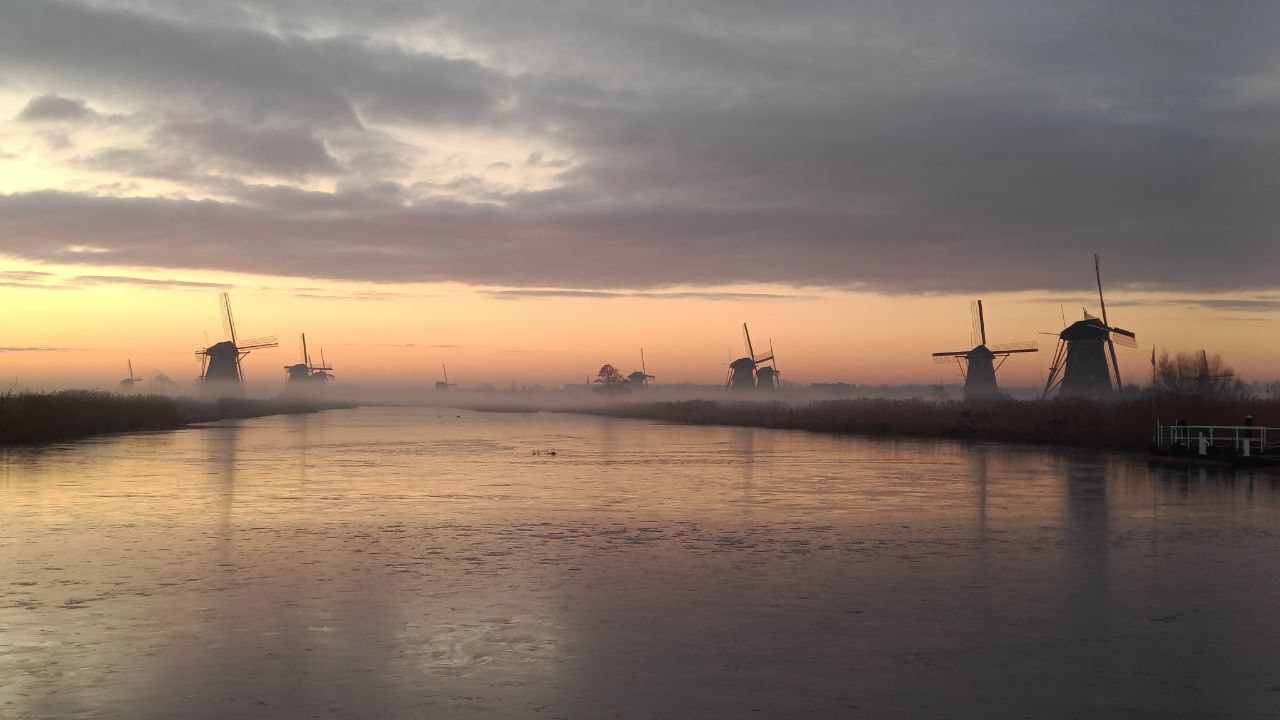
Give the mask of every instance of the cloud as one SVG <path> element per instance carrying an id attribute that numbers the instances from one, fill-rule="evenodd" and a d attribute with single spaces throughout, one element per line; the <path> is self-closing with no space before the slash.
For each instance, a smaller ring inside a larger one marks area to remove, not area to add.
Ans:
<path id="1" fill-rule="evenodd" d="M 95 275 L 81 275 L 70 279 L 66 284 L 73 285 L 126 285 L 164 289 L 223 289 L 235 287 L 229 284 L 169 279 L 158 279 L 123 276 Z"/>
<path id="2" fill-rule="evenodd" d="M 1184 307 L 1195 307 L 1226 312 L 1247 313 L 1272 313 L 1280 309 L 1280 298 L 1270 297 L 1256 297 L 1252 298 L 1190 298 L 1173 300 L 1169 299 L 1152 299 L 1122 303 L 1126 305 L 1168 305 Z"/>
<path id="3" fill-rule="evenodd" d="M 1090 253 L 1101 252 L 1105 282 L 1201 293 L 1274 287 L 1280 209 L 1269 194 L 1279 184 L 1280 71 L 1269 30 L 1280 21 L 1280 5 L 1251 0 L 1220 7 L 1174 0 L 1155 15 L 1143 6 L 1070 6 L 1050 0 L 816 3 L 743 11 L 729 0 L 600 5 L 573 0 L 521 5 L 444 0 L 434 3 L 247 0 L 230 5 L 179 0 L 12 0 L 0 4 L 0 67 L 63 100 L 63 113 L 110 92 L 111 107 L 133 106 L 158 119 L 148 145 L 95 148 L 68 162 L 129 178 L 163 178 L 183 188 L 162 198 L 31 190 L 0 197 L 0 251 L 29 260 L 58 261 L 50 249 L 78 245 L 111 250 L 83 260 L 106 267 L 190 268 L 391 282 L 451 281 L 530 289 L 585 288 L 624 293 L 651 288 L 771 283 L 908 293 L 1091 288 Z M 504 183 L 518 175 L 544 176 L 556 169 L 547 183 L 522 189 Z M 417 157 L 426 157 L 438 173 L 421 177 Z M 513 169 L 491 162 L 494 157 L 525 158 Z M 455 156 L 479 146 L 469 167 Z"/>
<path id="4" fill-rule="evenodd" d="M 486 295 L 498 299 L 583 298 L 600 298 L 607 299 L 630 298 L 659 299 L 692 299 L 722 301 L 788 300 L 809 299 L 813 296 L 782 293 L 725 292 L 713 291 L 674 291 L 670 292 L 616 291 L 566 289 L 507 289 L 485 291 Z"/>
<path id="5" fill-rule="evenodd" d="M 327 150 L 323 142 L 304 127 L 250 127 L 216 118 L 170 118 L 154 130 L 153 141 L 157 146 L 176 146 L 232 172 L 262 172 L 273 175 L 337 174 L 342 169 Z"/>
<path id="6" fill-rule="evenodd" d="M 14 353 L 37 352 L 68 352 L 73 350 L 71 348 L 49 347 L 34 347 L 9 346 L 5 347 L 0 347 L 0 353 Z"/>
<path id="7" fill-rule="evenodd" d="M 52 93 L 32 98 L 19 114 L 17 119 L 24 122 L 55 121 L 67 121 L 86 120 L 95 118 L 98 114 L 89 108 L 84 100 L 62 97 Z"/>
<path id="8" fill-rule="evenodd" d="M 41 271 L 0 271 L 0 279 L 12 281 L 40 281 L 52 277 L 52 273 Z"/>

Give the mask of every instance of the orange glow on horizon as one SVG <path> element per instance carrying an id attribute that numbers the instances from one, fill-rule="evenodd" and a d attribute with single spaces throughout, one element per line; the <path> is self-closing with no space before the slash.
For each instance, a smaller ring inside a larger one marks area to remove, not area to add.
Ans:
<path id="1" fill-rule="evenodd" d="M 492 289 L 449 284 L 405 286 L 171 272 L 7 263 L 6 272 L 50 272 L 50 276 L 0 288 L 7 313 L 0 378 L 32 386 L 112 386 L 125 375 L 128 358 L 141 376 L 158 369 L 180 384 L 190 383 L 200 371 L 193 351 L 223 337 L 215 283 L 229 284 L 240 337 L 279 336 L 279 348 L 254 351 L 245 361 L 246 377 L 256 385 L 271 382 L 299 355 L 298 334 L 306 331 L 314 356 L 322 347 L 340 382 L 364 386 L 432 385 L 447 362 L 452 380 L 464 386 L 541 384 L 550 388 L 581 381 L 607 361 L 627 371 L 639 366 L 639 348 L 645 348 L 649 371 L 662 383 L 721 384 L 728 360 L 743 355 L 740 324 L 748 321 L 759 347 L 773 340 L 784 379 L 798 383 L 844 381 L 862 385 L 959 382 L 957 368 L 933 363 L 930 352 L 968 347 L 970 298 L 957 296 L 898 296 L 778 287 L 701 288 L 709 293 L 757 293 L 778 296 L 748 299 L 672 298 L 644 294 L 603 297 L 494 297 Z M 1168 296 L 1115 291 L 1108 298 L 1113 323 L 1137 331 L 1140 349 L 1119 349 L 1126 381 L 1145 383 L 1152 345 L 1172 351 L 1210 350 L 1221 354 L 1247 380 L 1273 379 L 1280 340 L 1270 321 L 1258 315 L 1182 304 Z M 1086 289 L 1060 302 L 1025 292 L 984 296 L 991 343 L 1039 340 L 1041 353 L 1012 358 L 1000 373 L 1006 387 L 1041 384 L 1056 338 L 1037 333 L 1058 331 L 1064 310 L 1069 322 L 1079 317 L 1081 303 L 1096 313 Z M 211 284 L 206 286 L 165 287 L 73 280 L 85 276 L 114 276 Z M 701 289 L 677 288 L 654 293 L 696 292 Z"/>

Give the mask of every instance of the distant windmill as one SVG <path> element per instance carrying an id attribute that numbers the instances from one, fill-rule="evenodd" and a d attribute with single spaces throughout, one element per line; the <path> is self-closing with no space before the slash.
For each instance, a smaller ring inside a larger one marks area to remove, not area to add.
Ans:
<path id="1" fill-rule="evenodd" d="M 447 366 L 442 363 L 443 381 L 435 381 L 435 389 L 438 391 L 447 391 L 457 387 L 457 385 L 449 382 L 447 372 Z"/>
<path id="2" fill-rule="evenodd" d="M 135 390 L 135 384 L 143 381 L 143 377 L 136 377 L 130 360 L 127 361 L 128 369 L 128 376 L 124 379 L 120 381 L 120 385 L 123 391 L 127 392 L 131 392 Z"/>
<path id="3" fill-rule="evenodd" d="M 634 390 L 647 388 L 650 380 L 656 380 L 655 376 L 647 374 L 647 369 L 645 363 L 644 351 L 642 347 L 640 351 L 641 363 L 641 370 L 632 372 L 627 378 L 629 387 Z"/>
<path id="4" fill-rule="evenodd" d="M 287 385 L 292 385 L 296 383 L 326 383 L 334 377 L 330 372 L 334 369 L 325 363 L 323 357 L 323 349 L 321 353 L 323 359 L 319 365 L 314 365 L 309 355 L 305 333 L 302 333 L 301 340 L 302 362 L 285 367 Z"/>
<path id="5" fill-rule="evenodd" d="M 995 373 L 1012 354 L 1038 352 L 1037 344 L 1033 341 L 1002 344 L 988 347 L 982 301 L 977 299 L 972 306 L 973 328 L 970 340 L 976 344 L 971 350 L 932 353 L 937 364 L 956 362 L 965 380 L 965 399 L 991 398 L 1000 396 Z"/>
<path id="6" fill-rule="evenodd" d="M 278 344 L 274 336 L 253 339 L 240 343 L 237 337 L 228 294 L 224 291 L 220 296 L 223 324 L 227 339 L 195 352 L 201 363 L 201 394 L 209 398 L 228 395 L 243 395 L 243 377 L 241 361 L 253 349 L 276 347 Z"/>
<path id="7" fill-rule="evenodd" d="M 1084 312 L 1084 318 L 1065 328 L 1059 335 L 1059 341 L 1042 397 L 1046 398 L 1057 387 L 1060 397 L 1081 397 L 1104 398 L 1109 397 L 1122 386 L 1115 349 L 1116 344 L 1128 347 L 1137 347 L 1136 336 L 1133 332 L 1111 326 L 1108 320 L 1100 276 L 1100 257 L 1095 254 L 1095 272 L 1102 315 L 1100 319 Z"/>
<path id="8" fill-rule="evenodd" d="M 748 351 L 748 356 L 730 362 L 726 388 L 733 390 L 753 389 L 757 388 L 769 390 L 776 389 L 780 382 L 780 374 L 776 367 L 776 362 L 771 342 L 769 352 L 756 355 L 754 351 L 747 324 L 743 323 L 744 342 Z M 773 363 L 765 366 L 764 363 Z"/>
<path id="9" fill-rule="evenodd" d="M 1215 381 L 1234 377 L 1234 373 L 1230 372 L 1212 374 L 1206 351 L 1202 349 L 1200 369 L 1196 376 L 1183 376 L 1183 380 L 1192 380 L 1195 384 L 1195 390 L 1198 394 L 1205 395 L 1211 394 L 1215 388 Z"/>

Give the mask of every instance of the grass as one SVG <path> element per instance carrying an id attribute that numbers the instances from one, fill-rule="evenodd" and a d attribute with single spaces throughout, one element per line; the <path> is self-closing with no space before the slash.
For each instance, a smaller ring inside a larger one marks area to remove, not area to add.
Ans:
<path id="1" fill-rule="evenodd" d="M 1262 399 L 1215 400 L 1195 397 L 1151 397 L 1106 403 L 1086 400 L 1023 401 L 1005 400 L 977 403 L 917 400 L 861 399 L 818 401 L 796 406 L 780 402 L 724 402 L 703 400 L 615 405 L 583 411 L 594 414 L 702 425 L 728 425 L 876 436 L 940 437 L 976 441 L 1146 449 L 1157 417 L 1166 424 L 1180 418 L 1195 424 L 1243 425 L 1245 416 L 1252 414 L 1257 425 L 1280 426 L 1280 400 Z"/>
<path id="2" fill-rule="evenodd" d="M 290 413 L 308 412 L 345 405 L 272 400 L 225 399 L 210 403 L 158 395 L 125 395 L 96 391 L 68 390 L 50 393 L 21 392 L 0 395 L 0 445 L 57 441 L 115 432 L 176 429 L 192 423 Z"/>

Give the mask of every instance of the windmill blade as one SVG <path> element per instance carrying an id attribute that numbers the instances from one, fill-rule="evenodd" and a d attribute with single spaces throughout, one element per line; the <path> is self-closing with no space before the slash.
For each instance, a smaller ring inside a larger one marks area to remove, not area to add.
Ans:
<path id="1" fill-rule="evenodd" d="M 132 380 L 135 376 L 134 371 L 132 367 L 131 359 L 127 359 L 128 369 L 128 377 Z"/>
<path id="2" fill-rule="evenodd" d="M 1111 328 L 1109 335 L 1109 342 L 1126 347 L 1134 348 L 1138 347 L 1135 333 L 1115 328 Z"/>
<path id="3" fill-rule="evenodd" d="M 1100 276 L 1100 255 L 1094 254 L 1095 264 L 1095 272 L 1102 316 L 1103 323 L 1109 326 Z"/>
<path id="4" fill-rule="evenodd" d="M 1066 341 L 1060 339 L 1055 352 L 1054 357 L 1050 365 L 1049 372 L 1041 400 L 1047 399 L 1050 393 L 1060 385 L 1064 374 L 1066 345 Z"/>
<path id="5" fill-rule="evenodd" d="M 220 301 L 224 331 L 225 335 L 234 345 L 238 346 L 235 330 L 233 317 L 228 293 L 224 292 L 220 294 Z"/>
<path id="6" fill-rule="evenodd" d="M 755 360 L 755 356 L 751 341 L 747 324 L 744 321 L 743 328 L 744 340 L 746 344 L 748 352 L 748 357 L 752 358 L 753 362 L 759 362 Z"/>
<path id="7" fill-rule="evenodd" d="M 1014 342 L 998 344 L 988 348 L 993 352 L 1005 353 L 1020 352 L 1034 352 L 1038 351 L 1038 341 L 1022 341 L 1020 342 Z"/>
<path id="8" fill-rule="evenodd" d="M 938 358 L 963 357 L 968 356 L 971 351 L 969 350 L 964 350 L 962 351 L 936 352 L 931 354 L 933 357 Z"/>
<path id="9" fill-rule="evenodd" d="M 774 351 L 771 338 L 769 340 L 769 358 L 772 362 L 772 366 L 775 372 L 775 375 L 780 376 L 780 372 L 777 366 L 776 358 L 776 354 Z M 779 384 L 780 386 L 780 379 Z"/>
<path id="10" fill-rule="evenodd" d="M 752 359 L 756 364 L 761 364 L 770 361 L 774 359 L 773 353 L 771 352 L 763 353 L 758 356 L 753 356 Z"/>
<path id="11" fill-rule="evenodd" d="M 647 378 L 652 376 L 647 375 L 647 370 L 645 362 L 645 355 L 644 350 L 642 347 L 640 350 L 642 368 L 641 372 Z"/>
<path id="12" fill-rule="evenodd" d="M 935 353 L 933 356 L 933 360 L 935 364 L 950 364 L 953 362 L 959 362 L 959 359 L 967 356 L 968 352 L 963 352 L 961 353 Z"/>
<path id="13" fill-rule="evenodd" d="M 241 350 L 248 350 L 275 347 L 279 346 L 275 336 L 266 337 L 251 339 L 246 341 L 242 344 L 236 346 Z"/>
<path id="14" fill-rule="evenodd" d="M 1107 343 L 1115 376 L 1117 390 L 1122 389 L 1122 381 L 1120 372 L 1118 366 L 1118 359 L 1115 352 L 1114 332 L 1108 333 Z M 1103 294 L 1100 276 L 1100 256 L 1095 253 L 1095 271 L 1101 308 L 1103 325 L 1110 328 L 1106 310 L 1105 301 Z"/>

